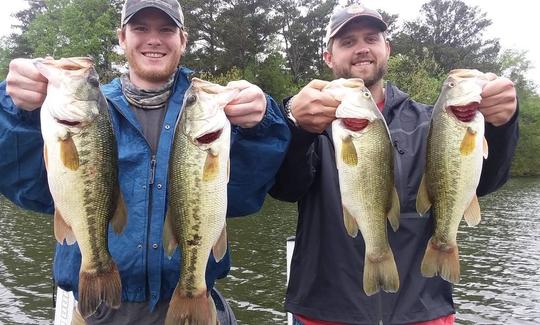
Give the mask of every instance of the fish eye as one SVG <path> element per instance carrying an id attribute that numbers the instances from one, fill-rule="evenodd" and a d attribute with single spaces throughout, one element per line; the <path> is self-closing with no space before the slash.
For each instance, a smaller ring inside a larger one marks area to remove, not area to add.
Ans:
<path id="1" fill-rule="evenodd" d="M 371 96 L 369 92 L 363 92 L 363 96 L 367 98 L 369 98 Z"/>
<path id="2" fill-rule="evenodd" d="M 186 98 L 186 102 L 185 104 L 186 106 L 190 106 L 194 104 L 196 102 L 197 98 L 197 96 L 192 94 L 191 94 Z"/>
<path id="3" fill-rule="evenodd" d="M 450 88 L 454 88 L 456 84 L 453 82 L 449 82 L 448 85 Z"/>
<path id="4" fill-rule="evenodd" d="M 98 79 L 94 77 L 90 77 L 88 80 L 88 82 L 91 86 L 95 87 L 99 87 L 99 83 Z"/>

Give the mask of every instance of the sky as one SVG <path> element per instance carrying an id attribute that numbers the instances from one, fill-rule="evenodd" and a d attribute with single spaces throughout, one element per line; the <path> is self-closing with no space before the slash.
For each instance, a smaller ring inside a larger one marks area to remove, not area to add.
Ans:
<path id="1" fill-rule="evenodd" d="M 514 0 L 510 2 L 502 2 L 490 0 L 463 0 L 467 5 L 479 7 L 487 16 L 492 21 L 492 25 L 487 28 L 484 36 L 488 38 L 499 38 L 503 49 L 527 50 L 527 57 L 535 68 L 531 69 L 528 76 L 540 86 L 540 42 L 537 35 L 540 30 L 540 21 L 536 7 L 536 1 L 524 0 Z M 392 14 L 399 14 L 399 21 L 414 19 L 419 16 L 420 9 L 422 4 L 429 0 L 362 0 L 364 4 L 370 8 L 381 9 Z M 11 26 L 15 21 L 11 15 L 27 7 L 25 0 L 10 0 L 4 3 L 0 12 L 0 37 L 8 35 L 11 31 Z"/>

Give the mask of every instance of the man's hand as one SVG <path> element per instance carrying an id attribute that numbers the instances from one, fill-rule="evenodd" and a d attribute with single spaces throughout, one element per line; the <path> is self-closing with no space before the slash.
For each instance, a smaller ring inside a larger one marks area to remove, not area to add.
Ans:
<path id="1" fill-rule="evenodd" d="M 290 107 L 292 116 L 295 118 L 298 126 L 308 132 L 320 134 L 330 125 L 335 118 L 336 109 L 340 102 L 335 100 L 330 94 L 324 93 L 321 91 L 328 83 L 327 81 L 317 80 L 315 79 L 303 88 L 302 88 L 298 94 L 291 98 L 292 102 Z"/>
<path id="2" fill-rule="evenodd" d="M 480 112 L 484 115 L 485 121 L 497 126 L 503 125 L 509 121 L 515 113 L 517 106 L 516 90 L 515 90 L 513 82 L 506 78 L 502 77 L 498 77 L 492 73 L 487 73 L 488 77 L 491 80 L 485 85 L 481 94 L 482 98 L 479 108 Z"/>
<path id="3" fill-rule="evenodd" d="M 6 89 L 7 93 L 12 99 L 15 105 L 20 108 L 29 111 L 34 110 L 42 106 L 46 96 L 48 80 L 40 74 L 33 64 L 33 60 L 29 59 L 15 59 L 10 62 L 8 75 L 6 79 Z"/>
<path id="4" fill-rule="evenodd" d="M 227 87 L 235 88 L 240 90 L 239 94 L 231 101 L 224 108 L 225 113 L 232 124 L 237 125 L 243 128 L 250 128 L 256 126 L 262 119 L 266 111 L 266 105 L 267 103 L 266 98 L 263 92 L 259 87 L 244 80 L 240 80 L 238 81 L 232 81 L 227 84 Z"/>

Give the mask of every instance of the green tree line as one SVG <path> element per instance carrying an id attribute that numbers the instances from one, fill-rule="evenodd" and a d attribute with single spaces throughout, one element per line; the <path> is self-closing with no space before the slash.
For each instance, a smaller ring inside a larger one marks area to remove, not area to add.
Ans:
<path id="1" fill-rule="evenodd" d="M 235 79 L 245 79 L 255 83 L 279 101 L 293 94 L 314 78 L 329 80 L 333 78 L 323 59 L 325 27 L 334 9 L 339 6 L 339 0 L 181 0 L 189 43 L 181 64 L 190 67 L 208 79 L 222 83 Z M 520 140 L 512 169 L 512 175 L 540 175 L 540 113 L 538 109 L 540 101 L 536 85 L 525 77 L 532 66 L 525 51 L 517 49 L 502 49 L 498 39 L 488 39 L 484 34 L 492 23 L 485 12 L 460 0 L 431 0 L 423 4 L 417 18 L 403 21 L 397 14 L 380 11 L 389 25 L 388 36 L 393 47 L 386 79 L 396 84 L 416 100 L 431 104 L 435 102 L 446 74 L 453 68 L 474 68 L 509 77 L 515 84 L 520 101 Z M 122 0 L 26 0 L 28 8 L 14 15 L 17 21 L 12 34 L 2 39 L 0 50 L 0 79 L 5 78 L 10 60 L 17 57 L 44 57 L 93 56 L 103 83 L 119 75 L 126 62 L 117 45 L 116 33 L 119 23 Z"/>

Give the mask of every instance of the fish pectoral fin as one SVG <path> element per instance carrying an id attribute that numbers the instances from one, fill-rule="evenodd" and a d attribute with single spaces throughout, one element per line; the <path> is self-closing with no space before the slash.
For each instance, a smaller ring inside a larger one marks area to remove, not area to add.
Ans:
<path id="1" fill-rule="evenodd" d="M 432 204 L 432 203 L 429 197 L 426 180 L 426 175 L 424 174 L 421 181 L 418 191 L 416 201 L 416 209 L 419 214 L 422 215 L 426 214 L 427 212 L 430 208 Z"/>
<path id="2" fill-rule="evenodd" d="M 73 245 L 76 241 L 76 239 L 72 229 L 65 221 L 62 216 L 59 210 L 55 208 L 54 217 L 54 231 L 55 237 L 58 242 L 63 245 L 65 239 L 67 245 Z"/>
<path id="3" fill-rule="evenodd" d="M 226 253 L 227 249 L 227 238 L 226 225 L 225 225 L 220 235 L 220 236 L 214 245 L 212 251 L 216 262 L 218 262 L 222 260 Z"/>
<path id="4" fill-rule="evenodd" d="M 214 180 L 218 175 L 219 173 L 219 154 L 215 155 L 208 151 L 203 171 L 203 181 L 207 181 L 206 182 Z"/>
<path id="5" fill-rule="evenodd" d="M 468 127 L 462 140 L 460 148 L 460 153 L 464 156 L 466 156 L 470 154 L 474 151 L 476 144 L 476 140 L 477 132 L 475 132 L 472 128 Z"/>
<path id="6" fill-rule="evenodd" d="M 127 222 L 127 208 L 124 200 L 123 195 L 119 187 L 117 187 L 116 192 L 117 192 L 116 196 L 117 198 L 115 211 L 111 221 L 113 229 L 116 234 L 121 234 L 123 231 Z"/>
<path id="7" fill-rule="evenodd" d="M 464 214 L 464 218 L 468 225 L 469 226 L 474 226 L 478 225 L 481 219 L 481 213 L 478 199 L 476 195 L 475 193 L 469 205 L 465 211 Z"/>
<path id="8" fill-rule="evenodd" d="M 398 195 L 397 191 L 394 186 L 392 189 L 391 205 L 390 209 L 387 214 L 387 217 L 394 232 L 398 230 L 399 226 L 400 204 Z"/>
<path id="9" fill-rule="evenodd" d="M 343 207 L 343 212 L 344 224 L 348 234 L 352 237 L 355 238 L 357 237 L 359 229 L 356 221 L 353 216 L 349 213 L 348 209 L 344 206 Z"/>
<path id="10" fill-rule="evenodd" d="M 64 166 L 71 170 L 77 170 L 79 167 L 79 156 L 77 148 L 72 138 L 68 136 L 65 140 L 60 140 L 60 153 L 61 161 L 63 162 Z"/>
<path id="11" fill-rule="evenodd" d="M 486 158 L 487 160 L 489 151 L 488 144 L 488 143 L 484 136 L 483 143 L 483 156 L 485 160 Z"/>
<path id="12" fill-rule="evenodd" d="M 352 140 L 352 136 L 348 136 L 342 139 L 341 154 L 341 158 L 344 163 L 350 166 L 356 166 L 358 163 L 358 158 L 356 149 Z"/>
<path id="13" fill-rule="evenodd" d="M 169 206 L 166 216 L 164 224 L 163 235 L 163 246 L 166 254 L 170 259 L 174 253 L 178 244 L 177 240 L 174 234 L 174 227 L 172 218 L 170 215 L 170 208 Z"/>

